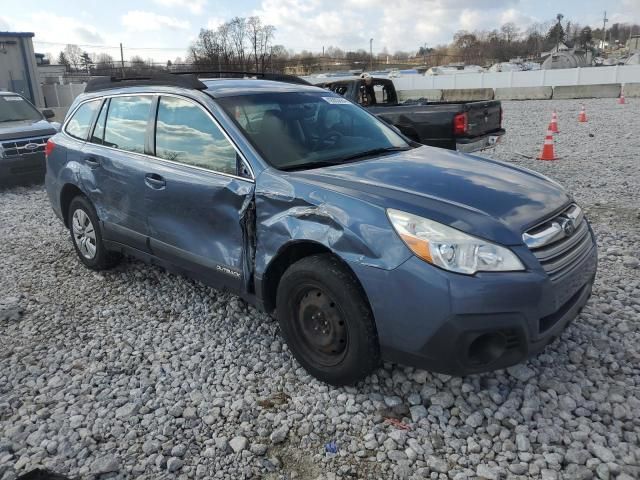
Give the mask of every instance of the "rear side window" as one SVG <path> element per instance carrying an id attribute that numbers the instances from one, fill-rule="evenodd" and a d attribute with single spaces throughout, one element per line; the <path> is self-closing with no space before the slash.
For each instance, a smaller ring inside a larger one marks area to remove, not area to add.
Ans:
<path id="1" fill-rule="evenodd" d="M 81 140 L 86 140 L 88 135 L 89 130 L 92 121 L 97 110 L 100 106 L 102 100 L 98 99 L 84 103 L 73 114 L 66 127 L 66 133 Z"/>
<path id="2" fill-rule="evenodd" d="M 156 156 L 168 160 L 208 169 L 213 171 L 236 175 L 236 151 L 218 127 L 202 108 L 190 101 L 174 97 L 160 97 L 157 117 L 155 142 L 156 148 Z"/>
<path id="3" fill-rule="evenodd" d="M 152 102 L 152 96 L 123 96 L 111 98 L 109 104 L 104 130 L 104 144 L 111 147 L 137 153 L 144 153 L 146 129 Z"/>

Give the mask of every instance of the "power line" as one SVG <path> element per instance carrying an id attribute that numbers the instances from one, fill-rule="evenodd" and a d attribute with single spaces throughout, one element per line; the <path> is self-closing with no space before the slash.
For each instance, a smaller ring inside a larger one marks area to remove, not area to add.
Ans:
<path id="1" fill-rule="evenodd" d="M 92 48 L 117 49 L 121 48 L 118 46 L 101 45 L 91 44 L 81 44 L 65 42 L 56 42 L 38 41 L 34 40 L 33 43 L 35 44 L 64 46 L 69 45 L 74 45 L 79 47 Z M 135 47 L 124 45 L 124 48 L 131 50 L 167 50 L 186 51 L 189 47 L 178 48 L 180 47 Z"/>

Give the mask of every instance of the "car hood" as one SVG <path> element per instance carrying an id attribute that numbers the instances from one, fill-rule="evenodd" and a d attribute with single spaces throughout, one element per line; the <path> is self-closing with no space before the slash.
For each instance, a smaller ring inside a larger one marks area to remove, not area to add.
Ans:
<path id="1" fill-rule="evenodd" d="M 35 121 L 33 120 L 5 122 L 0 122 L 0 140 L 7 140 L 31 137 L 50 135 L 57 133 L 57 130 L 54 125 L 43 119 Z"/>
<path id="2" fill-rule="evenodd" d="M 385 208 L 395 208 L 426 217 L 480 237 L 508 245 L 522 244 L 522 233 L 553 213 L 558 212 L 573 200 L 559 184 L 542 175 L 501 162 L 442 149 L 424 146 L 374 159 L 299 172 L 295 175 L 309 182 L 326 185 Z"/>

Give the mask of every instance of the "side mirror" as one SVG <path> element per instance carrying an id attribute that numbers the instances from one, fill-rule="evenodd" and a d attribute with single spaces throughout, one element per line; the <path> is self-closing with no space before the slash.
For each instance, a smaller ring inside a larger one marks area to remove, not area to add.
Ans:
<path id="1" fill-rule="evenodd" d="M 49 119 L 55 117 L 55 113 L 53 110 L 49 109 L 44 109 L 43 108 L 42 113 L 46 119 Z"/>

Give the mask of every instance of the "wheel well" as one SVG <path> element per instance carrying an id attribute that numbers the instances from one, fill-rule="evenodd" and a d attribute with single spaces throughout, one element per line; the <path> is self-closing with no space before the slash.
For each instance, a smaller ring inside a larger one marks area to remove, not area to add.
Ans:
<path id="1" fill-rule="evenodd" d="M 72 184 L 65 184 L 61 192 L 60 199 L 60 205 L 61 211 L 63 218 L 64 223 L 68 228 L 68 212 L 71 201 L 78 195 L 83 195 L 83 192 L 76 186 Z"/>
<path id="2" fill-rule="evenodd" d="M 283 275 L 289 266 L 305 257 L 320 254 L 331 254 L 347 267 L 357 281 L 357 278 L 348 265 L 328 248 L 321 244 L 309 241 L 302 241 L 289 244 L 281 250 L 271 262 L 268 267 L 263 277 L 262 284 L 263 302 L 265 310 L 270 313 L 275 311 L 278 286 Z"/>

